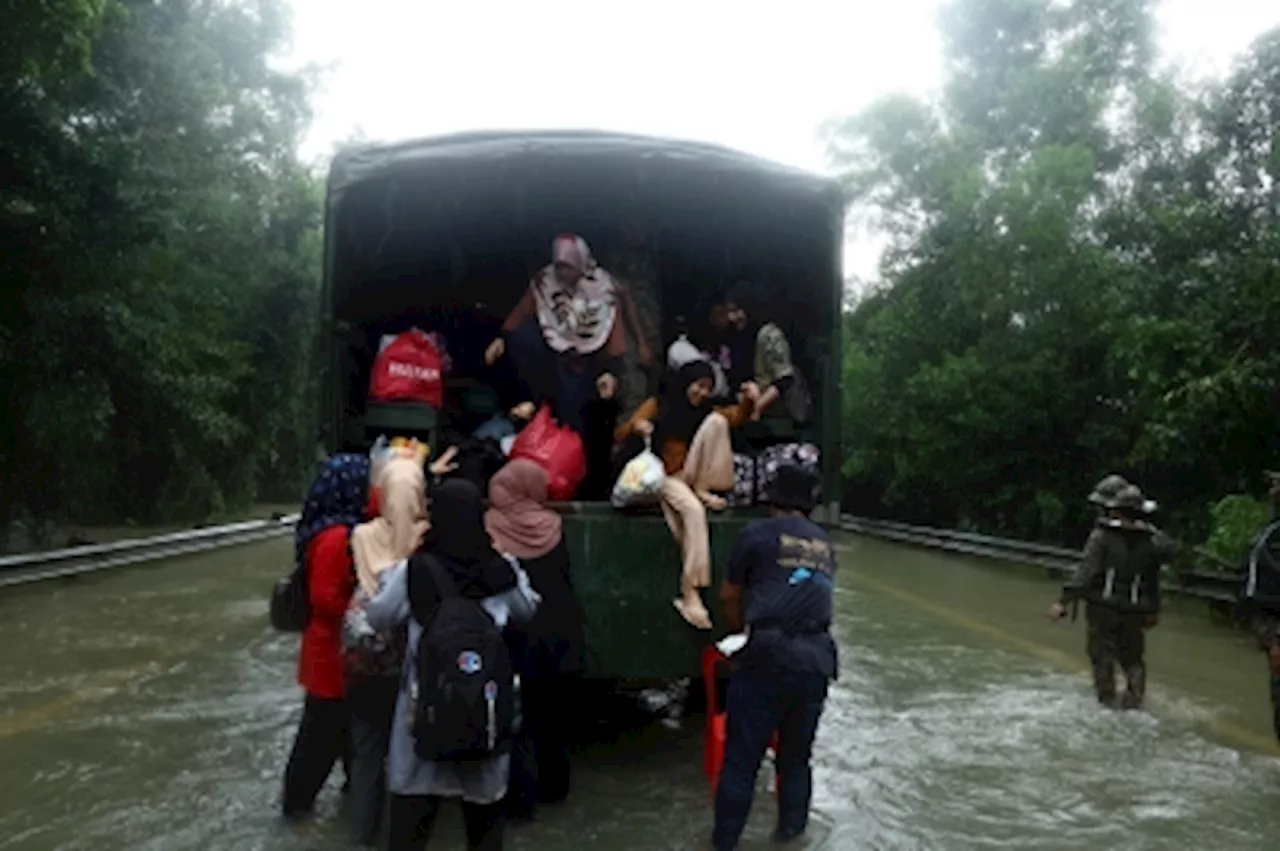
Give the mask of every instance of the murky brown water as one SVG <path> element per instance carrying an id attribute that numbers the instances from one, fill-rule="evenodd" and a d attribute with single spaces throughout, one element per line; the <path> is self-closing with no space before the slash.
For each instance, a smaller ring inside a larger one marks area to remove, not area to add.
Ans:
<path id="1" fill-rule="evenodd" d="M 1262 659 L 1244 637 L 1210 625 L 1196 607 L 1169 615 L 1151 637 L 1152 712 L 1117 715 L 1096 708 L 1083 673 L 1083 625 L 1048 624 L 1041 613 L 1054 591 L 1041 577 L 855 540 L 846 548 L 837 622 L 844 670 L 828 704 L 818 741 L 815 848 L 932 849 L 1273 848 L 1280 835 L 1280 766 L 1269 731 Z M 292 677 L 297 639 L 273 633 L 265 623 L 265 591 L 288 558 L 288 542 L 276 542 L 174 563 L 4 593 L 0 603 L 0 849 L 265 849 L 287 851 L 348 848 L 336 772 L 314 824 L 294 831 L 275 817 L 281 773 L 301 699 Z M 711 800 L 700 770 L 700 724 L 691 718 L 683 731 L 653 724 L 580 755 L 571 802 L 510 835 L 512 849 L 689 849 L 705 847 Z M 772 806 L 764 793 L 745 849 L 765 847 Z M 440 828 L 441 847 L 462 847 L 457 814 L 450 811 Z"/>

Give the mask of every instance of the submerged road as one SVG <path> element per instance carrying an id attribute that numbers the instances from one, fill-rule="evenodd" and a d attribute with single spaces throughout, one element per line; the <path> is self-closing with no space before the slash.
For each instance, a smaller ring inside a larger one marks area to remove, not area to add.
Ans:
<path id="1" fill-rule="evenodd" d="M 1150 635 L 1150 712 L 1118 714 L 1099 709 L 1091 696 L 1083 652 L 1083 624 L 1050 623 L 1043 615 L 1055 588 L 1039 571 L 999 566 L 843 536 L 837 626 L 843 664 L 818 736 L 814 825 L 808 848 L 889 849 L 1273 849 L 1280 835 L 1280 755 L 1270 731 L 1263 658 L 1244 634 L 1211 624 L 1202 605 L 1176 603 Z M 293 681 L 297 638 L 273 633 L 266 624 L 265 592 L 289 559 L 289 542 L 281 540 L 158 565 L 4 592 L 0 602 L 0 849 L 309 851 L 348 848 L 336 773 L 321 797 L 318 820 L 301 828 L 286 828 L 276 816 L 280 778 L 302 699 Z M 703 849 L 710 823 L 710 799 L 701 771 L 701 719 L 689 719 L 681 730 L 652 723 L 579 755 L 570 804 L 541 812 L 538 823 L 511 832 L 511 849 Z M 745 849 L 766 848 L 772 797 L 762 792 Z M 438 830 L 441 847 L 462 847 L 459 817 L 449 808 Z"/>

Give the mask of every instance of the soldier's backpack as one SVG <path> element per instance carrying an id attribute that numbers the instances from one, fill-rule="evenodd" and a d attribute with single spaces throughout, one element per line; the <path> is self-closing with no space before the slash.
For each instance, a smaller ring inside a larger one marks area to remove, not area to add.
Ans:
<path id="1" fill-rule="evenodd" d="M 1266 526 L 1255 540 L 1250 552 L 1241 593 L 1242 601 L 1254 606 L 1280 612 L 1280 519 Z"/>
<path id="2" fill-rule="evenodd" d="M 463 597 L 439 560 L 427 554 L 421 554 L 437 589 L 439 601 L 430 623 L 425 625 L 417 647 L 416 676 L 410 695 L 414 705 L 412 729 L 417 757 L 425 761 L 461 762 L 485 759 L 509 751 L 514 713 L 514 671 L 500 629 L 477 601 Z"/>

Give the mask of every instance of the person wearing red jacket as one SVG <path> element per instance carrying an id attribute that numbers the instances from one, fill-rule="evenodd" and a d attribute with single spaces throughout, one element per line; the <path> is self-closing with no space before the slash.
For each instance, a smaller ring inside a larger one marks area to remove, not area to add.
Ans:
<path id="1" fill-rule="evenodd" d="M 306 693 L 303 713 L 284 776 L 283 815 L 293 820 L 309 814 L 337 759 L 348 765 L 348 731 L 342 647 L 342 622 L 354 588 L 355 576 L 349 543 L 351 527 L 376 514 L 376 499 L 369 489 L 370 461 L 365 455 L 339 454 L 329 458 L 309 490 L 295 533 L 295 559 L 305 560 L 310 619 L 302 635 L 297 678 Z"/>

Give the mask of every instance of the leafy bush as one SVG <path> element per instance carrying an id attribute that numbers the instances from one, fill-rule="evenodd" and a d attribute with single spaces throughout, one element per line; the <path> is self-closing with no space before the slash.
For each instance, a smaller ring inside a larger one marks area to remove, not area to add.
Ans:
<path id="1" fill-rule="evenodd" d="M 1271 514 L 1268 504 L 1247 495 L 1233 494 L 1222 499 L 1211 508 L 1212 530 L 1205 546 L 1210 551 L 1233 563 L 1242 563 L 1247 555 L 1250 545 L 1261 527 L 1269 521 Z"/>

